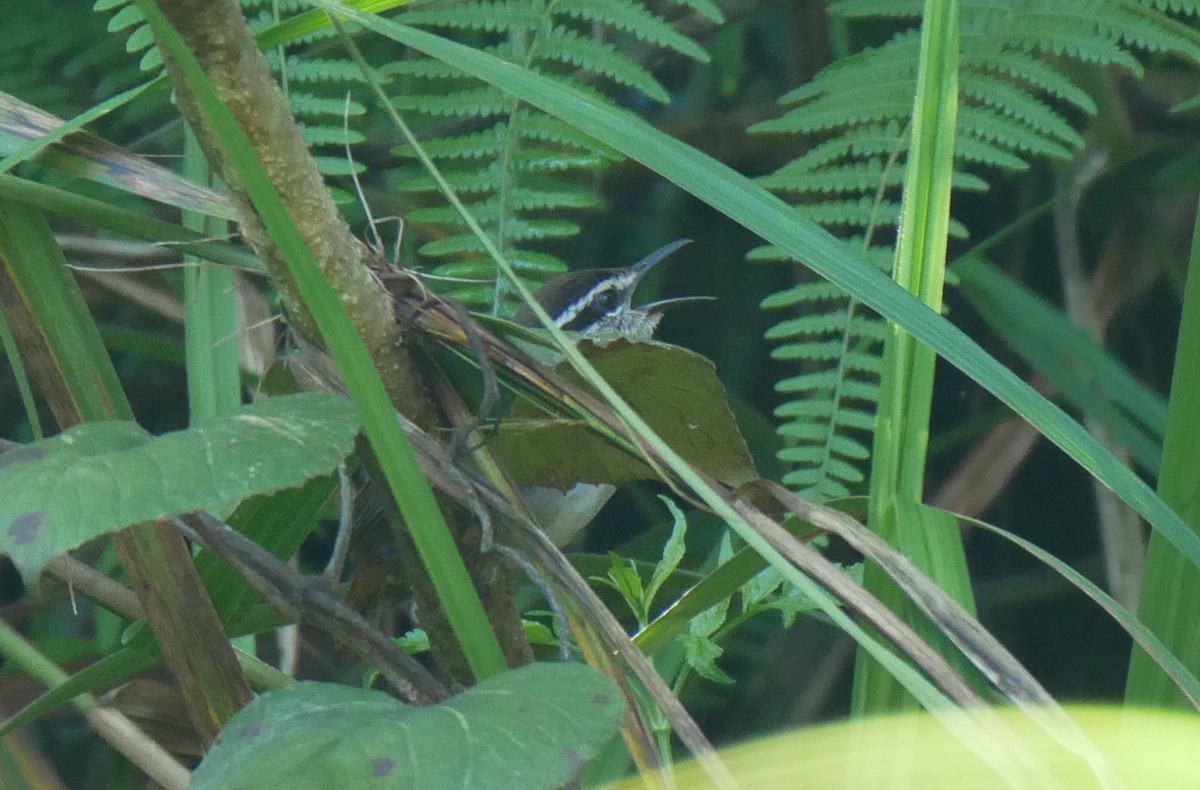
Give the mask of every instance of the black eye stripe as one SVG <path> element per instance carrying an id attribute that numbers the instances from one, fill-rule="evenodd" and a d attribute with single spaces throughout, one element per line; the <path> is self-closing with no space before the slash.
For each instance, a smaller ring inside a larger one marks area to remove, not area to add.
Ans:
<path id="1" fill-rule="evenodd" d="M 611 282 L 601 282 L 579 297 L 561 316 L 570 318 L 560 323 L 563 329 L 582 330 L 605 315 L 615 311 L 621 305 L 622 289 L 618 284 Z"/>
<path id="2" fill-rule="evenodd" d="M 619 291 L 612 287 L 602 287 L 593 292 L 585 305 L 568 321 L 562 327 L 566 329 L 580 331 L 590 326 L 619 307 L 621 299 Z"/>

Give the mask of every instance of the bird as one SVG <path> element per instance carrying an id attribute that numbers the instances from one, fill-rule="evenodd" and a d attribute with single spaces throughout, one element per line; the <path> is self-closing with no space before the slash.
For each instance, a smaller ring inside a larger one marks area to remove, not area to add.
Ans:
<path id="1" fill-rule="evenodd" d="M 645 274 L 658 263 L 692 240 L 680 239 L 663 246 L 631 266 L 574 271 L 553 277 L 540 287 L 533 296 L 560 329 L 576 332 L 586 338 L 609 336 L 621 337 L 632 342 L 647 342 L 652 338 L 667 306 L 710 297 L 685 297 L 662 300 L 635 307 L 632 302 L 633 295 Z M 528 327 L 540 327 L 539 322 L 528 305 L 522 305 L 513 318 L 513 323 Z"/>
<path id="2" fill-rule="evenodd" d="M 646 272 L 692 240 L 680 239 L 658 249 L 631 266 L 574 271 L 551 278 L 533 296 L 560 329 L 576 333 L 580 338 L 594 340 L 621 338 L 633 343 L 645 343 L 652 339 L 666 307 L 684 302 L 712 298 L 701 296 L 682 297 L 657 301 L 635 307 L 632 301 L 634 293 Z M 564 491 L 549 487 L 531 486 L 521 488 L 522 497 L 531 514 L 554 543 L 561 547 L 571 540 L 594 518 L 617 489 L 609 483 L 580 483 Z M 519 325 L 536 328 L 541 324 L 528 305 L 522 305 L 512 320 Z"/>

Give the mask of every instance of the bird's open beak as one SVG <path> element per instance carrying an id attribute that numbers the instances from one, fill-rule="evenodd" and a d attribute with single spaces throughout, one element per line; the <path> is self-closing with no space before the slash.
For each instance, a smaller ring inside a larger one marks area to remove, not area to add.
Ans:
<path id="1" fill-rule="evenodd" d="M 692 239 L 681 239 L 670 243 L 659 249 L 651 253 L 641 260 L 631 266 L 630 269 L 637 272 L 639 276 L 643 274 L 659 262 L 671 254 L 687 244 L 691 243 Z"/>
<path id="2" fill-rule="evenodd" d="M 667 308 L 676 306 L 683 303 L 705 301 L 715 301 L 717 297 L 705 295 L 695 295 L 693 296 L 678 297 L 655 301 L 642 305 L 638 305 L 635 309 L 645 313 L 661 313 Z"/>

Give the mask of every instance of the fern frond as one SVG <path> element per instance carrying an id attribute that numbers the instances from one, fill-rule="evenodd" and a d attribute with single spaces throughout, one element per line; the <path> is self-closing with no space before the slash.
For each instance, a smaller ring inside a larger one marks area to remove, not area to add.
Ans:
<path id="1" fill-rule="evenodd" d="M 462 135 L 457 137 L 431 140 L 422 145 L 425 151 L 434 160 L 475 159 L 495 157 L 504 145 L 504 126 L 497 126 L 475 133 Z M 412 146 L 406 144 L 392 149 L 394 155 L 404 157 L 415 157 L 415 152 Z"/>
<path id="2" fill-rule="evenodd" d="M 618 84 L 636 89 L 655 101 L 665 104 L 671 99 L 665 88 L 647 71 L 623 56 L 613 47 L 589 37 L 581 36 L 574 31 L 557 28 L 544 35 L 537 50 L 538 59 L 542 61 L 557 61 L 570 64 L 582 69 L 608 77 Z"/>
<path id="3" fill-rule="evenodd" d="M 345 115 L 354 116 L 361 116 L 367 111 L 364 106 L 355 102 L 347 102 L 343 99 L 318 96 L 314 94 L 297 92 L 293 91 L 288 94 L 288 103 L 293 113 L 299 118 L 310 118 L 323 116 L 341 118 Z"/>
<path id="4" fill-rule="evenodd" d="M 1098 38 L 1076 28 L 1064 27 L 1061 20 L 1047 19 L 1037 21 L 1030 19 L 1019 25 L 1014 25 L 1005 31 L 999 43 L 1024 50 L 1062 56 L 1094 65 L 1112 65 L 1124 67 L 1140 77 L 1143 72 L 1142 65 L 1116 42 Z"/>
<path id="5" fill-rule="evenodd" d="M 115 7 L 119 9 L 109 20 L 107 26 L 108 32 L 119 32 L 129 28 L 142 25 L 144 21 L 144 17 L 136 6 L 130 5 L 119 6 L 115 3 L 98 2 L 93 9 L 97 11 L 109 10 Z M 139 47 L 130 51 L 140 51 Z"/>
<path id="6" fill-rule="evenodd" d="M 579 226 L 575 223 L 565 220 L 553 219 L 534 219 L 528 220 L 514 219 L 505 224 L 502 240 L 508 242 L 543 241 L 566 238 L 579 234 Z M 421 254 L 431 257 L 458 255 L 466 253 L 484 253 L 484 248 L 478 238 L 470 234 L 462 234 L 424 244 L 419 250 Z M 442 220 L 453 227 L 461 227 L 463 223 L 455 216 L 442 215 Z M 496 212 L 484 211 L 485 216 L 490 219 L 495 219 Z"/>
<path id="7" fill-rule="evenodd" d="M 266 53 L 267 63 L 287 86 L 305 85 L 307 90 L 289 92 L 288 99 L 290 109 L 297 119 L 304 139 L 311 149 L 320 172 L 328 178 L 342 177 L 364 168 L 346 161 L 343 147 L 364 140 L 361 131 L 346 129 L 348 118 L 364 116 L 366 108 L 358 103 L 345 101 L 352 88 L 361 88 L 365 80 L 357 66 L 348 60 L 309 58 L 293 54 L 282 60 L 278 49 Z M 131 52 L 145 51 L 140 65 L 144 72 L 162 68 L 161 58 L 140 12 L 126 0 L 97 0 L 93 8 L 100 12 L 114 11 L 108 23 L 109 31 L 129 30 L 125 48 Z M 308 11 L 308 5 L 301 2 L 278 2 L 274 9 L 263 7 L 267 0 L 241 0 L 252 29 L 260 30 L 279 21 L 274 12 Z M 334 31 L 327 30 L 308 35 L 293 44 L 293 53 L 302 43 L 328 39 Z"/>
<path id="8" fill-rule="evenodd" d="M 429 79 L 446 79 L 455 78 L 462 79 L 466 76 L 462 71 L 441 61 L 426 59 L 415 59 L 411 60 L 389 62 L 378 69 L 380 73 L 386 76 L 408 76 Z"/>
<path id="9" fill-rule="evenodd" d="M 839 299 L 839 308 L 830 311 L 783 321 L 775 325 L 767 332 L 766 337 L 771 340 L 779 340 L 806 335 L 826 335 L 831 332 L 850 328 L 855 336 L 872 341 L 884 341 L 886 324 L 873 320 L 865 315 L 852 313 L 843 300 Z"/>
<path id="10" fill-rule="evenodd" d="M 499 89 L 489 87 L 473 88 L 447 93 L 411 94 L 394 98 L 392 103 L 400 110 L 413 110 L 436 117 L 489 118 L 505 114 L 511 103 Z"/>
<path id="11" fill-rule="evenodd" d="M 894 226 L 899 217 L 900 205 L 898 201 L 879 202 L 869 195 L 853 200 L 831 200 L 798 206 L 798 211 L 808 219 L 826 226 L 845 226 L 855 229 L 881 225 L 885 227 Z"/>
<path id="12" fill-rule="evenodd" d="M 960 101 L 954 189 L 986 189 L 984 175 L 968 171 L 980 166 L 1011 171 L 1026 169 L 1032 158 L 1068 158 L 1084 141 L 1064 109 L 1087 115 L 1096 112 L 1095 102 L 1062 71 L 1060 60 L 1121 67 L 1140 75 L 1139 52 L 1166 53 L 1200 62 L 1200 36 L 1161 11 L 1196 13 L 1198 3 L 1155 0 L 966 0 L 961 3 Z M 779 116 L 751 127 L 750 132 L 797 135 L 812 142 L 805 153 L 759 180 L 764 186 L 794 201 L 797 211 L 860 244 L 895 224 L 908 149 L 907 128 L 914 93 L 919 41 L 916 25 L 924 4 L 918 0 L 830 0 L 829 13 L 848 19 L 913 20 L 913 25 L 881 45 L 845 57 L 781 98 Z M 860 306 L 820 284 L 803 283 L 767 298 L 761 306 L 793 313 L 768 331 L 767 338 L 778 344 L 772 356 L 799 366 L 802 372 L 777 383 L 777 392 L 795 397 L 778 407 L 779 432 L 789 444 L 779 458 L 799 466 L 785 479 L 810 495 L 842 495 L 861 478 L 863 432 L 869 431 L 878 391 L 876 376 L 885 326 Z M 778 250 L 767 247 L 753 251 L 751 260 L 785 260 Z M 952 222 L 951 232 L 965 237 L 966 227 Z M 882 248 L 877 260 L 890 260 L 890 251 Z"/>
<path id="13" fill-rule="evenodd" d="M 1082 147 L 1084 138 L 1061 115 L 1044 102 L 1033 96 L 1019 86 L 985 73 L 971 73 L 964 76 L 959 88 L 965 99 L 974 99 L 982 105 L 993 109 L 1017 121 L 1036 132 L 1056 139 L 1073 148 Z"/>
<path id="14" fill-rule="evenodd" d="M 555 11 L 585 21 L 598 23 L 631 34 L 641 42 L 672 50 L 679 54 L 702 63 L 707 63 L 709 59 L 708 53 L 693 40 L 675 30 L 669 23 L 649 11 L 639 3 L 625 0 L 556 0 Z"/>
<path id="15" fill-rule="evenodd" d="M 320 173 L 328 179 L 348 177 L 352 172 L 359 173 L 363 172 L 364 168 L 361 164 L 353 163 L 346 159 L 344 154 L 330 155 L 314 154 L 313 158 Z M 350 199 L 348 195 L 337 199 Z"/>
<path id="16" fill-rule="evenodd" d="M 433 158 L 448 163 L 446 177 L 454 188 L 473 199 L 472 209 L 487 232 L 508 256 L 531 256 L 529 247 L 575 234 L 579 226 L 556 215 L 566 211 L 588 210 L 601 204 L 589 181 L 579 176 L 605 167 L 621 158 L 616 151 L 596 143 L 584 133 L 438 63 L 419 57 L 385 65 L 380 71 L 392 78 L 395 107 L 438 122 L 437 134 L 421 144 Z M 475 47 L 553 78 L 567 80 L 605 102 L 604 90 L 632 90 L 663 104 L 669 94 L 647 69 L 628 57 L 620 45 L 634 40 L 706 61 L 705 51 L 638 0 L 433 0 L 402 12 L 397 18 L 403 23 L 466 35 Z M 474 279 L 496 281 L 496 274 L 480 256 L 480 245 L 453 211 L 430 207 L 409 216 L 449 235 L 420 247 L 421 254 L 446 260 L 433 269 L 435 276 L 466 269 Z M 451 286 L 448 293 L 466 301 L 490 292 L 493 313 L 506 313 L 516 307 L 508 283 L 498 282 L 495 289 Z M 565 270 L 565 264 L 544 251 L 534 265 L 519 270 L 532 278 L 531 287 L 547 274 Z M 399 187 L 404 192 L 434 194 L 435 184 L 429 176 L 408 177 Z M 708 0 L 690 0 L 703 13 L 713 13 Z M 405 145 L 395 149 L 399 156 L 413 156 L 415 151 Z"/>
<path id="17" fill-rule="evenodd" d="M 548 172 L 560 172 L 574 170 L 595 170 L 608 164 L 610 160 L 605 156 L 589 151 L 579 151 L 527 148 L 516 153 L 510 160 L 513 167 L 529 173 Z"/>
<path id="18" fill-rule="evenodd" d="M 533 140 L 590 151 L 595 155 L 606 160 L 611 164 L 621 161 L 623 157 L 619 152 L 588 137 L 578 129 L 555 117 L 536 113 L 531 113 L 526 110 L 520 110 L 514 116 L 518 124 L 515 132 L 524 140 Z"/>
<path id="19" fill-rule="evenodd" d="M 813 303 L 825 300 L 843 300 L 844 292 L 835 285 L 823 280 L 818 280 L 812 282 L 804 283 L 773 294 L 764 299 L 760 305 L 761 309 L 779 309 L 803 303 Z"/>
<path id="20" fill-rule="evenodd" d="M 1148 0 L 1148 5 L 1153 8 L 1162 11 L 1167 11 L 1191 16 L 1200 15 L 1200 4 L 1192 0 Z"/>
<path id="21" fill-rule="evenodd" d="M 837 165 L 816 173 L 789 165 L 758 180 L 764 187 L 778 192 L 802 194 L 822 194 L 861 193 L 880 186 L 897 187 L 901 185 L 903 174 L 898 168 L 888 167 L 879 159 L 872 159 L 865 162 Z M 954 173 L 953 186 L 964 191 L 986 191 L 988 185 L 985 180 L 969 173 Z"/>
<path id="22" fill-rule="evenodd" d="M 1029 58 L 1026 53 L 999 50 L 995 51 L 980 51 L 963 55 L 964 78 L 974 73 L 985 73 L 992 72 L 1032 86 L 1045 94 L 1053 96 L 1072 105 L 1077 109 L 1089 115 L 1096 114 L 1096 105 L 1090 96 L 1059 71 L 1042 61 Z"/>
<path id="23" fill-rule="evenodd" d="M 473 196 L 479 194 L 489 194 L 499 188 L 503 180 L 503 176 L 495 167 L 483 170 L 475 169 L 466 170 L 454 169 L 444 169 L 441 174 L 454 190 L 466 196 Z M 408 193 L 437 193 L 440 187 L 432 176 L 420 176 L 401 182 L 397 187 L 398 191 Z"/>
<path id="24" fill-rule="evenodd" d="M 505 32 L 512 29 L 523 30 L 535 28 L 540 24 L 544 14 L 544 4 L 522 0 L 498 0 L 494 2 L 471 2 L 455 4 L 430 4 L 406 11 L 403 18 L 405 24 L 423 27 L 482 31 L 487 32 Z"/>
<path id="25" fill-rule="evenodd" d="M 516 241 L 538 240 L 565 237 L 578 232 L 578 225 L 562 219 L 544 219 L 515 220 L 505 225 L 505 240 Z M 409 213 L 409 219 L 416 222 L 455 227 L 465 227 L 465 222 L 454 208 L 445 206 L 434 206 L 414 210 Z M 501 208 L 494 199 L 467 205 L 467 207 L 479 222 L 494 222 L 500 214 Z M 481 246 L 473 249 L 484 250 Z"/>
<path id="26" fill-rule="evenodd" d="M 363 142 L 365 138 L 362 133 L 352 129 L 347 130 L 341 127 L 322 126 L 312 127 L 302 123 L 298 125 L 305 142 L 309 147 L 354 145 Z"/>
<path id="27" fill-rule="evenodd" d="M 365 83 L 365 79 L 357 65 L 348 61 L 328 59 L 307 59 L 296 56 L 292 56 L 287 59 L 286 68 L 289 83 L 319 83 L 326 82 L 346 84 Z"/>
<path id="28" fill-rule="evenodd" d="M 1019 121 L 987 107 L 963 105 L 958 112 L 960 133 L 1000 145 L 1020 154 L 1029 154 L 1064 159 L 1070 158 L 1072 151 L 1068 146 L 1024 125 Z"/>
<path id="29" fill-rule="evenodd" d="M 849 19 L 858 18 L 919 18 L 923 4 L 918 0 L 830 0 L 828 10 L 830 14 Z M 971 3 L 963 3 L 964 7 Z"/>
<path id="30" fill-rule="evenodd" d="M 525 187 L 513 189 L 510 199 L 517 210 L 554 210 L 561 209 L 582 210 L 599 208 L 603 203 L 592 191 L 577 187 L 573 188 L 554 181 L 548 188 Z"/>

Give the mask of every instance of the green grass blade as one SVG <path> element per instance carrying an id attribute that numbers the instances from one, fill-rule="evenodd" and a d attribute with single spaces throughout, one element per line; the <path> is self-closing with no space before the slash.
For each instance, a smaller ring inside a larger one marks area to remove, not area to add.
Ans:
<path id="1" fill-rule="evenodd" d="M 1058 388 L 1062 396 L 1080 412 L 1104 426 L 1111 438 L 1129 450 L 1138 465 L 1156 475 L 1160 466 L 1167 407 L 1166 399 L 1154 392 L 1082 328 L 1068 319 L 1063 312 L 978 256 L 973 255 L 952 265 L 958 280 L 958 292 L 963 294 L 989 325 L 1017 353 Z"/>
<path id="2" fill-rule="evenodd" d="M 260 272 L 264 271 L 263 265 L 255 255 L 244 248 L 229 242 L 211 240 L 205 235 L 144 214 L 120 208 L 103 201 L 10 175 L 0 173 L 0 198 L 40 209 L 45 212 L 76 219 L 87 224 L 108 229 L 126 236 L 157 243 L 170 244 L 173 248 L 213 262 Z"/>
<path id="3" fill-rule="evenodd" d="M 1192 529 L 1200 531 L 1200 454 L 1196 450 L 1196 429 L 1200 422 L 1200 253 L 1200 218 L 1198 214 L 1194 232 L 1166 423 L 1159 488 L 1163 500 L 1178 511 Z M 1138 614 L 1142 620 L 1193 673 L 1200 672 L 1200 631 L 1196 601 L 1200 599 L 1200 569 L 1161 533 L 1151 535 Z M 1187 701 L 1162 670 L 1155 665 L 1144 651 L 1135 649 L 1131 659 L 1126 691 L 1126 702 L 1153 705 L 1188 705 Z"/>
<path id="4" fill-rule="evenodd" d="M 988 354 L 967 335 L 873 267 L 860 253 L 837 239 L 744 176 L 708 156 L 658 130 L 631 113 L 596 101 L 581 91 L 469 47 L 396 23 L 371 17 L 325 0 L 313 2 L 390 38 L 465 71 L 569 123 L 636 160 L 786 252 L 907 331 L 995 395 L 1134 508 L 1191 561 L 1200 566 L 1200 540 L 1168 505 L 1074 420 Z"/>
<path id="5" fill-rule="evenodd" d="M 14 147 L 12 151 L 0 161 L 0 173 L 6 173 L 21 162 L 33 158 L 48 147 L 116 109 L 134 100 L 148 89 L 154 86 L 156 82 L 152 81 L 136 86 L 106 100 L 50 131 Z M 8 112 L 13 112 L 13 108 L 9 107 Z"/>
<path id="6" fill-rule="evenodd" d="M 973 613 L 974 607 L 966 561 L 956 524 L 922 508 L 936 354 L 893 324 L 885 341 L 879 407 L 871 465 L 868 524 Z M 958 103 L 958 3 L 930 0 L 925 7 L 909 155 L 905 171 L 899 238 L 893 276 L 896 282 L 934 311 L 940 311 L 944 289 Z M 911 707 L 914 701 L 887 671 L 861 651 L 856 666 L 852 707 L 856 712 L 870 714 Z M 863 585 L 900 614 L 964 673 L 968 664 L 955 648 L 906 603 L 905 595 L 877 564 L 867 563 Z"/>
<path id="7" fill-rule="evenodd" d="M 234 272 L 228 268 L 193 265 L 199 261 L 190 255 L 184 261 L 193 264 L 184 270 L 185 340 L 189 417 L 191 424 L 232 412 L 241 402 L 240 356 L 236 298 L 236 281 Z M 189 129 L 185 135 L 184 169 L 186 176 L 197 183 L 206 183 L 209 178 L 208 168 L 194 134 Z M 183 216 L 184 227 L 213 237 L 222 235 L 229 230 L 216 220 L 188 211 Z"/>
<path id="8" fill-rule="evenodd" d="M 947 515 L 967 522 L 980 529 L 991 532 L 1012 543 L 1051 568 L 1104 609 L 1134 640 L 1136 650 L 1141 650 L 1170 683 L 1183 700 L 1191 700 L 1189 707 L 1200 708 L 1200 682 L 1195 675 L 1156 634 L 1127 609 L 1085 576 L 1049 552 L 1015 534 L 983 521 L 942 511 Z"/>
<path id="9" fill-rule="evenodd" d="M 54 387 L 54 393 L 43 392 L 62 421 L 68 422 L 60 410 L 69 402 L 74 404 L 75 411 L 92 419 L 133 419 L 133 415 L 99 334 L 81 294 L 70 278 L 67 263 L 44 217 L 38 209 L 8 201 L 0 201 L 0 252 L 13 292 L 19 296 L 35 327 L 29 331 L 40 333 L 21 344 L 34 343 L 45 348 L 47 358 L 53 360 L 56 375 L 44 377 L 39 383 L 42 387 Z"/>
<path id="10" fill-rule="evenodd" d="M 20 397 L 33 438 L 38 439 L 44 438 L 44 433 L 30 381 L 21 356 L 19 347 L 8 323 L 2 312 L 0 312 L 0 342 L 18 388 Z"/>

